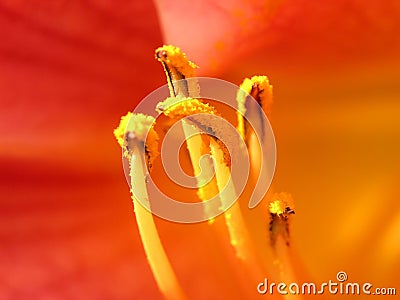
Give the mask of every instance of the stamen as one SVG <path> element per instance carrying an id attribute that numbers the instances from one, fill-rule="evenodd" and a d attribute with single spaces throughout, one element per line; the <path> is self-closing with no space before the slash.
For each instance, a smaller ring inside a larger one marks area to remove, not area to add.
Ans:
<path id="1" fill-rule="evenodd" d="M 296 282 L 297 278 L 295 276 L 294 264 L 293 264 L 290 246 L 290 227 L 291 215 L 295 214 L 293 207 L 293 201 L 291 195 L 287 193 L 277 193 L 273 195 L 273 200 L 269 205 L 270 219 L 269 228 L 270 242 L 275 257 L 274 264 L 282 281 Z"/>
<path id="2" fill-rule="evenodd" d="M 177 47 L 170 45 L 165 45 L 157 49 L 156 50 L 156 59 L 161 62 L 165 71 L 167 79 L 171 97 L 182 95 L 186 97 L 194 97 L 198 96 L 199 92 L 199 88 L 197 84 L 194 80 L 187 81 L 186 78 L 190 78 L 195 76 L 195 69 L 198 68 L 197 65 L 187 59 L 186 55 Z"/>
<path id="3" fill-rule="evenodd" d="M 248 142 L 250 128 L 246 124 L 244 119 L 247 115 L 251 114 L 255 114 L 257 115 L 261 113 L 259 106 L 261 107 L 266 115 L 272 103 L 272 87 L 269 83 L 268 77 L 264 76 L 254 76 L 250 79 L 246 78 L 241 85 L 237 95 L 238 109 L 237 115 L 238 119 L 238 129 L 244 139 Z M 259 132 L 263 132 L 264 125 L 266 125 L 262 123 L 263 118 L 258 118 L 259 123 L 254 125 L 261 127 Z M 258 107 L 254 105 L 254 101 L 250 101 L 249 96 L 254 98 L 259 105 Z"/>
<path id="4" fill-rule="evenodd" d="M 195 118 L 191 119 L 187 117 L 182 123 L 183 128 L 186 139 L 187 149 L 188 150 L 194 174 L 197 179 L 198 190 L 197 194 L 202 201 L 206 201 L 210 199 L 218 193 L 218 190 L 215 178 L 214 178 L 205 185 L 203 184 L 201 175 L 205 178 L 209 178 L 209 174 L 201 174 L 202 170 L 199 165 L 200 158 L 210 153 L 210 149 L 208 144 L 205 144 L 200 134 L 205 132 L 205 126 Z M 177 121 L 183 118 L 196 114 L 208 114 L 213 115 L 217 114 L 215 108 L 196 99 L 188 98 L 184 98 L 180 96 L 168 98 L 157 105 L 157 109 L 172 120 Z M 213 170 L 212 160 L 205 169 Z M 204 214 L 208 215 L 207 210 Z M 194 135 L 193 133 L 199 133 Z"/>
<path id="5" fill-rule="evenodd" d="M 220 136 L 220 132 L 225 130 L 215 126 L 209 115 L 219 115 L 214 107 L 204 103 L 200 100 L 192 99 L 200 96 L 199 87 L 196 81 L 192 80 L 185 84 L 182 84 L 182 78 L 184 82 L 188 82 L 186 79 L 194 76 L 194 70 L 197 66 L 187 60 L 186 56 L 178 48 L 171 46 L 165 46 L 156 50 L 156 57 L 163 65 L 167 76 L 171 97 L 157 106 L 158 111 L 175 120 L 188 116 L 183 123 L 183 127 L 186 135 L 186 128 L 188 124 L 198 128 L 199 132 L 207 133 L 211 135 Z M 217 175 L 203 188 L 199 189 L 198 194 L 201 200 L 205 201 L 211 198 L 206 196 L 215 195 L 215 190 L 219 191 L 221 202 L 228 203 L 232 199 L 237 199 L 235 188 L 230 180 L 230 186 L 225 187 L 228 183 L 231 176 L 229 166 L 231 160 L 229 152 L 221 141 L 213 137 L 203 139 L 209 141 L 209 145 L 197 146 L 204 143 L 199 135 L 190 137 L 186 136 L 188 151 L 191 158 L 194 173 L 197 178 L 200 171 L 198 164 L 200 157 L 211 152 L 212 156 L 218 162 L 213 166 Z M 236 202 L 224 215 L 230 238 L 231 244 L 234 248 L 237 256 L 244 261 L 247 268 L 253 275 L 259 271 L 255 253 L 238 202 Z M 228 190 L 222 196 L 220 192 L 224 189 Z M 201 182 L 198 181 L 199 188 Z"/>
<path id="6" fill-rule="evenodd" d="M 213 172 L 212 161 L 208 161 L 208 167 L 201 169 L 199 163 L 200 159 L 202 157 L 210 152 L 209 146 L 205 144 L 201 135 L 201 131 L 195 126 L 183 120 L 182 125 L 185 136 L 190 136 L 190 138 L 186 138 L 187 150 L 188 150 L 194 175 L 197 179 L 197 185 L 198 187 L 197 194 L 200 200 L 204 202 L 218 194 L 218 189 L 215 177 L 209 172 Z M 209 224 L 211 224 L 214 222 L 214 218 L 209 217 L 213 212 L 210 207 L 206 205 L 204 212 L 208 220 Z M 208 182 L 206 182 L 205 178 L 213 178 Z"/>
<path id="7" fill-rule="evenodd" d="M 228 207 L 232 200 L 239 198 L 232 179 L 231 168 L 235 166 L 236 154 L 231 158 L 226 143 L 231 151 L 240 151 L 244 149 L 236 149 L 238 143 L 230 143 L 231 137 L 223 124 L 215 125 L 215 118 L 220 116 L 216 109 L 201 99 L 195 99 L 200 97 L 199 85 L 194 77 L 197 66 L 188 60 L 185 54 L 177 47 L 167 45 L 156 49 L 155 57 L 163 66 L 167 79 L 171 97 L 157 105 L 156 110 L 171 119 L 160 129 L 166 132 L 173 121 L 181 120 L 186 143 L 197 184 L 197 195 L 203 202 L 219 195 L 222 209 Z M 152 213 L 146 209 L 150 204 L 146 187 L 154 160 L 158 155 L 158 135 L 154 129 L 154 118 L 146 115 L 129 113 L 122 118 L 119 127 L 113 131 L 116 138 L 130 164 L 130 182 L 135 214 L 141 238 L 146 255 L 158 286 L 167 299 L 185 299 L 185 295 L 179 283 L 159 237 Z M 269 231 L 270 244 L 264 243 L 262 255 L 264 265 L 260 264 L 259 254 L 250 236 L 238 200 L 224 213 L 225 225 L 216 222 L 217 231 L 225 236 L 228 230 L 230 243 L 236 255 L 241 260 L 245 275 L 257 280 L 268 271 L 276 269 L 280 275 L 281 282 L 297 282 L 290 252 L 290 220 L 294 212 L 290 195 L 283 193 L 275 195 L 268 207 L 270 216 Z M 250 79 L 245 79 L 237 96 L 238 107 L 237 118 L 238 122 L 237 129 L 249 148 L 251 164 L 250 171 L 252 175 L 264 176 L 261 166 L 263 152 L 261 151 L 267 142 L 263 113 L 267 112 L 272 101 L 272 88 L 266 76 L 255 76 Z M 210 155 L 209 159 L 203 161 L 207 166 L 201 170 L 199 162 L 204 155 Z M 245 119 L 250 116 L 253 121 L 251 127 Z M 206 207 L 204 213 L 209 216 L 208 212 Z M 252 96 L 256 101 L 250 101 Z M 256 132 L 262 135 L 257 137 Z"/>
<path id="8" fill-rule="evenodd" d="M 280 237 L 284 240 L 286 245 L 289 246 L 290 244 L 290 216 L 296 212 L 293 209 L 293 201 L 291 195 L 287 193 L 277 193 L 273 195 L 273 201 L 269 203 L 270 220 L 269 227 L 271 245 L 273 246 L 276 244 L 276 240 Z"/>
<path id="9" fill-rule="evenodd" d="M 158 148 L 158 135 L 154 129 L 152 128 L 147 132 L 147 128 L 151 127 L 155 123 L 153 117 L 142 114 L 137 114 L 133 115 L 130 111 L 125 116 L 121 117 L 121 121 L 118 127 L 114 130 L 114 134 L 119 144 L 124 150 L 123 155 L 129 159 L 131 158 L 130 150 L 131 151 L 133 147 L 129 145 L 136 139 L 141 140 L 144 144 L 148 167 L 151 169 L 155 158 L 159 155 Z M 146 134 L 147 134 L 147 143 L 143 142 L 146 138 Z"/>
<path id="10" fill-rule="evenodd" d="M 151 166 L 153 159 L 158 155 L 157 144 L 158 137 L 153 128 L 148 128 L 155 122 L 152 117 L 141 114 L 134 115 L 129 112 L 126 116 L 121 118 L 121 123 L 114 133 L 119 143 L 125 151 L 124 153 L 128 158 L 130 162 L 130 174 L 132 194 L 132 198 L 134 205 L 134 209 L 140 235 L 146 255 L 158 286 L 167 299 L 186 299 L 182 290 L 179 284 L 162 244 L 151 212 L 144 208 L 134 195 L 145 201 L 149 202 L 146 186 L 147 170 L 146 163 L 143 159 L 143 151 L 147 152 L 147 163 Z M 146 141 L 146 133 L 147 135 L 147 144 Z M 127 131 L 126 135 L 123 133 Z"/>
<path id="11" fill-rule="evenodd" d="M 262 158 L 261 147 L 263 147 L 265 129 L 264 118 L 260 115 L 264 112 L 266 115 L 272 102 L 272 88 L 267 77 L 265 76 L 254 76 L 250 79 L 246 78 L 241 85 L 237 95 L 238 110 L 237 115 L 238 123 L 237 128 L 242 137 L 245 141 L 249 149 L 251 164 L 251 173 L 253 178 L 257 178 L 259 176 L 264 176 L 260 172 Z M 245 121 L 251 114 L 253 122 L 252 125 L 256 127 L 254 129 Z M 258 137 L 255 132 L 261 133 L 261 136 Z M 257 103 L 256 103 L 249 97 L 253 97 Z"/>
<path id="12" fill-rule="evenodd" d="M 252 258 L 254 254 L 250 248 L 252 243 L 250 240 L 249 235 L 240 208 L 239 203 L 235 202 L 225 213 L 226 219 L 226 224 L 229 232 L 231 244 L 235 249 L 237 257 L 243 260 L 247 260 Z M 211 137 L 210 142 L 211 153 L 215 162 L 214 166 L 216 174 L 217 184 L 220 193 L 221 201 L 225 207 L 224 203 L 229 203 L 231 199 L 237 199 L 238 197 L 232 181 L 230 181 L 231 175 L 230 169 L 226 162 L 223 150 L 215 138 Z"/>
<path id="13" fill-rule="evenodd" d="M 216 163 L 212 166 L 215 170 L 216 180 L 213 184 L 216 184 L 219 195 L 223 204 L 222 207 L 226 207 L 225 203 L 230 203 L 231 199 L 238 199 L 233 182 L 229 180 L 231 176 L 229 165 L 230 161 L 229 152 L 220 140 L 212 136 L 208 137 L 209 145 L 204 145 L 200 148 L 198 143 L 204 143 L 199 135 L 195 145 L 194 140 L 190 141 L 194 136 L 187 140 L 187 145 L 195 175 L 196 176 L 200 174 L 198 163 L 201 156 L 211 153 Z M 200 132 L 206 133 L 210 131 L 218 136 L 219 131 L 224 129 L 216 128 L 207 115 L 218 115 L 215 108 L 196 99 L 187 98 L 183 101 L 177 101 L 173 99 L 168 99 L 160 105 L 164 108 L 163 113 L 176 121 L 186 116 L 185 122 L 192 123 L 191 125 L 198 128 Z M 254 254 L 251 248 L 251 243 L 247 229 L 241 213 L 239 204 L 237 201 L 225 214 L 226 225 L 230 236 L 231 243 L 240 259 L 247 260 L 254 258 Z M 209 184 L 198 194 L 202 201 L 209 200 L 205 196 L 211 194 L 205 190 L 207 188 L 211 189 L 214 194 L 216 188 Z M 221 193 L 224 189 L 226 191 Z"/>

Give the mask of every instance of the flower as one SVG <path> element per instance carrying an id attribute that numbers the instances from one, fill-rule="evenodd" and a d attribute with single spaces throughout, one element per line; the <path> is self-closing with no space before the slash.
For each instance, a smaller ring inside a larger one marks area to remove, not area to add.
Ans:
<path id="1" fill-rule="evenodd" d="M 219 76 L 237 83 L 245 76 L 267 73 L 274 86 L 275 99 L 270 116 L 277 141 L 278 159 L 274 185 L 277 190 L 288 190 L 293 194 L 296 204 L 296 219 L 292 237 L 297 251 L 311 277 L 317 280 L 330 279 L 339 267 L 347 270 L 352 279 L 390 286 L 396 286 L 395 278 L 399 276 L 399 240 L 394 234 L 399 232 L 399 204 L 395 199 L 398 194 L 399 166 L 398 156 L 400 125 L 396 117 L 399 113 L 399 55 L 399 5 L 394 1 L 324 1 L 317 4 L 306 1 L 282 1 L 269 16 L 264 16 L 261 25 L 257 19 L 250 20 L 250 31 L 241 30 L 243 22 L 237 22 L 237 15 L 233 11 L 239 6 L 242 11 L 241 16 L 259 16 L 265 10 L 254 8 L 262 2 L 232 1 L 233 5 L 210 5 L 192 4 L 197 10 L 186 9 L 187 13 L 182 16 L 178 13 L 185 9 L 185 4 L 159 0 L 157 6 L 162 11 L 161 18 L 165 42 L 178 44 L 191 54 L 192 59 L 203 68 L 198 69 L 201 75 L 212 74 L 217 70 Z M 219 22 L 210 33 L 202 18 L 192 18 L 197 11 L 204 11 L 210 17 L 206 23 Z M 202 37 L 194 40 L 184 38 L 191 31 Z M 261 26 L 252 26 L 252 20 Z"/>
<path id="2" fill-rule="evenodd" d="M 300 257 L 311 278 L 320 281 L 332 279 L 340 268 L 346 270 L 352 280 L 369 281 L 382 286 L 397 286 L 399 263 L 398 142 L 400 124 L 398 119 L 399 71 L 398 8 L 397 1 L 284 1 L 269 14 L 257 14 L 258 9 L 246 10 L 248 2 L 194 2 L 189 9 L 174 1 L 156 2 L 157 12 L 150 2 L 98 2 L 69 0 L 40 3 L 23 1 L 2 3 L 0 8 L 1 38 L 0 96 L 2 100 L 1 137 L 1 234 L 2 296 L 7 299 L 23 298 L 128 299 L 137 296 L 161 299 L 146 260 L 138 234 L 118 156 L 120 152 L 110 133 L 116 119 L 132 107 L 149 92 L 164 83 L 162 72 L 150 53 L 163 42 L 179 45 L 200 66 L 197 75 L 216 76 L 239 84 L 243 78 L 256 74 L 268 74 L 274 86 L 274 103 L 270 116 L 278 145 L 278 163 L 274 183 L 275 189 L 292 192 L 296 206 L 291 247 L 296 248 L 295 260 Z M 230 266 L 218 264 L 228 251 L 210 251 L 204 257 L 203 246 L 213 247 L 217 241 L 206 231 L 164 223 L 156 218 L 164 244 L 185 287 L 196 292 L 199 299 L 219 289 L 229 290 L 231 280 L 222 272 Z M 198 237 L 189 248 L 183 246 L 192 233 Z M 238 24 L 249 24 L 240 35 Z M 232 3 L 244 12 L 228 10 Z M 264 234 L 264 226 L 258 226 L 258 234 Z M 158 29 L 159 23 L 163 28 L 164 41 Z M 230 40 L 222 43 L 213 35 Z M 216 267 L 211 275 L 209 267 L 212 262 Z M 227 297 L 238 298 L 233 290 Z M 247 16 L 241 23 L 238 15 Z M 243 273 L 243 286 L 248 287 Z"/>

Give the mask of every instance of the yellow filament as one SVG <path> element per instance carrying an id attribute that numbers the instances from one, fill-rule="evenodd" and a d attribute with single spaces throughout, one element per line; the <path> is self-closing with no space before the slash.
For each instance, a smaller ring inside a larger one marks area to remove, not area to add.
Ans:
<path id="1" fill-rule="evenodd" d="M 203 119 L 208 117 L 206 115 L 215 115 L 216 111 L 215 108 L 196 99 L 188 98 L 179 96 L 169 98 L 157 105 L 158 109 L 171 119 L 176 120 L 196 114 L 207 114 L 197 120 L 197 118 L 189 120 L 182 120 L 182 125 L 186 140 L 187 148 L 198 187 L 197 195 L 204 202 L 218 194 L 218 190 L 215 179 L 213 177 L 206 185 L 204 180 L 212 177 L 211 171 L 213 170 L 213 164 L 211 158 L 203 170 L 200 167 L 199 162 L 202 157 L 210 153 L 209 145 L 205 144 L 200 134 L 203 132 L 199 127 L 205 128 L 206 127 L 203 123 Z M 206 207 L 205 214 L 209 217 L 211 212 L 207 210 L 207 205 Z M 213 222 L 213 218 L 209 218 L 209 223 Z"/>
<path id="2" fill-rule="evenodd" d="M 208 166 L 203 169 L 200 168 L 199 162 L 201 158 L 205 155 L 209 154 L 210 150 L 208 146 L 204 143 L 202 138 L 200 134 L 201 132 L 197 127 L 189 123 L 182 119 L 182 126 L 186 137 L 190 136 L 190 138 L 186 138 L 186 143 L 194 173 L 194 175 L 197 179 L 197 183 L 198 189 L 197 194 L 200 199 L 204 202 L 210 199 L 218 194 L 218 189 L 216 181 L 213 175 L 213 166 L 211 158 L 209 158 Z M 205 214 L 210 224 L 214 222 L 214 218 L 209 217 L 213 212 L 208 209 L 207 205 L 205 209 Z M 208 178 L 212 178 L 209 182 L 205 182 L 205 179 L 210 179 Z"/>
<path id="3" fill-rule="evenodd" d="M 157 284 L 164 295 L 166 299 L 186 299 L 182 290 L 179 284 L 174 271 L 165 252 L 158 233 L 152 214 L 139 203 L 136 197 L 132 196 L 136 218 L 140 235 L 146 255 Z M 131 158 L 130 176 L 131 178 L 132 194 L 137 196 L 148 203 L 148 196 L 146 188 L 145 178 L 146 174 L 144 170 L 145 163 L 142 159 L 143 155 L 139 150 L 140 145 L 137 145 L 133 150 Z"/>
<path id="4" fill-rule="evenodd" d="M 236 201 L 225 213 L 225 218 L 230 237 L 230 241 L 236 252 L 237 257 L 243 260 L 248 260 L 254 258 L 254 254 L 251 248 L 251 242 L 240 208 L 239 203 Z M 232 199 L 237 199 L 238 197 L 235 188 L 231 179 L 231 175 L 230 170 L 225 161 L 224 152 L 217 141 L 213 138 L 210 138 L 210 143 L 211 153 L 215 161 L 215 165 L 214 166 L 216 174 L 217 184 L 220 194 L 221 202 L 223 203 L 223 207 L 226 207 L 227 203 L 232 202 Z"/>
<path id="5" fill-rule="evenodd" d="M 212 155 L 217 162 L 215 166 L 209 165 L 209 169 L 215 169 L 216 177 L 216 181 L 211 182 L 199 190 L 198 194 L 202 202 L 210 199 L 217 189 L 222 203 L 222 207 L 226 207 L 231 200 L 238 198 L 232 181 L 229 181 L 231 174 L 227 162 L 229 155 L 226 148 L 218 141 L 215 138 L 209 137 L 209 145 L 199 146 L 204 143 L 200 136 L 198 135 L 186 139 L 189 153 L 194 171 L 195 177 L 200 174 L 199 160 L 203 155 L 208 154 L 210 150 Z M 217 115 L 215 108 L 196 99 L 187 98 L 179 99 L 171 98 L 160 104 L 163 109 L 165 115 L 173 119 L 177 119 L 201 113 L 201 116 L 197 115 L 192 119 L 190 118 L 183 123 L 185 135 L 186 137 L 190 136 L 188 126 L 192 126 L 199 128 L 191 131 L 203 129 L 203 133 L 207 129 L 213 132 L 222 130 L 219 128 L 214 128 L 210 118 L 206 114 L 212 114 Z M 251 249 L 251 244 L 249 236 L 238 202 L 236 202 L 229 210 L 225 212 L 225 220 L 229 234 L 231 245 L 234 247 L 237 257 L 243 260 L 251 259 L 254 254 Z M 198 176 L 198 186 L 201 187 L 201 182 Z M 225 193 L 221 193 L 225 188 Z M 191 122 L 190 125 L 186 122 Z"/>
<path id="6" fill-rule="evenodd" d="M 151 166 L 152 162 L 158 154 L 158 136 L 152 126 L 154 123 L 154 118 L 141 114 L 135 114 L 130 113 L 122 117 L 118 128 L 114 130 L 114 134 L 119 144 L 124 150 L 124 155 L 130 160 L 130 173 L 132 197 L 134 208 L 136 218 L 140 235 L 148 261 L 157 284 L 161 291 L 167 299 L 186 299 L 181 288 L 161 242 L 152 214 L 140 204 L 136 197 L 146 202 L 150 208 L 146 186 L 146 163 L 143 158 L 146 151 L 147 156 L 147 163 Z M 131 141 L 127 141 L 126 136 L 127 133 L 132 133 Z M 145 142 L 147 136 L 147 144 Z"/>

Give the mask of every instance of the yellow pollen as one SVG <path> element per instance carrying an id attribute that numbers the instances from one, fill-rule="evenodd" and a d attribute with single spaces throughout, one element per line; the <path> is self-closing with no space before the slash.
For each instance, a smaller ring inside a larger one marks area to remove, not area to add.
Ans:
<path id="1" fill-rule="evenodd" d="M 127 133 L 131 133 L 134 134 L 134 138 L 141 142 L 145 143 L 146 155 L 149 166 L 151 166 L 154 160 L 159 154 L 158 149 L 158 142 L 159 138 L 156 132 L 153 127 L 155 123 L 155 119 L 153 117 L 142 114 L 135 114 L 128 112 L 126 116 L 121 117 L 120 125 L 114 130 L 114 135 L 116 138 L 118 143 L 124 150 L 124 156 L 130 158 L 130 154 L 127 148 L 127 142 L 125 138 Z"/>
<path id="2" fill-rule="evenodd" d="M 286 206 L 285 203 L 279 200 L 278 200 L 271 202 L 269 205 L 269 209 L 270 213 L 274 214 L 279 215 L 283 214 L 285 211 Z"/>
<path id="3" fill-rule="evenodd" d="M 273 195 L 273 201 L 269 203 L 269 212 L 276 215 L 280 216 L 284 214 L 289 214 L 294 213 L 293 208 L 293 201 L 292 197 L 289 193 L 283 192 L 279 193 L 277 193 Z"/>
<path id="4" fill-rule="evenodd" d="M 194 77 L 195 69 L 199 67 L 194 63 L 188 60 L 185 54 L 177 47 L 170 45 L 165 45 L 156 49 L 156 59 L 161 62 L 166 64 L 168 66 L 173 66 L 176 70 L 178 72 L 182 74 L 186 77 Z"/>
<path id="5" fill-rule="evenodd" d="M 204 103 L 197 99 L 190 98 L 186 98 L 181 96 L 176 96 L 178 97 L 173 97 L 167 98 L 164 102 L 160 102 L 157 106 L 158 110 L 163 112 L 167 116 L 173 119 L 179 119 L 183 117 L 195 114 L 216 114 L 215 108 L 208 104 Z"/>

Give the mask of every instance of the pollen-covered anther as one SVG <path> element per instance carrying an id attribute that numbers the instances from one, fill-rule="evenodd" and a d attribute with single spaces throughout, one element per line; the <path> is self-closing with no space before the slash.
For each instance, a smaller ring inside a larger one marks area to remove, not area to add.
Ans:
<path id="1" fill-rule="evenodd" d="M 249 148 L 257 148 L 251 140 L 252 132 L 254 131 L 261 134 L 261 140 L 264 136 L 265 118 L 262 114 L 267 114 L 272 103 L 272 85 L 270 85 L 267 76 L 252 76 L 254 77 L 244 79 L 237 93 L 236 99 L 238 108 L 237 113 L 237 121 L 238 119 L 237 129 L 248 145 L 253 144 Z M 251 124 L 245 120 L 252 120 Z"/>
<path id="2" fill-rule="evenodd" d="M 270 221 L 269 225 L 270 239 L 272 245 L 275 245 L 278 236 L 282 236 L 285 242 L 288 247 L 290 243 L 290 215 L 295 214 L 294 210 L 292 209 L 293 205 L 293 201 L 291 195 L 286 193 L 280 193 L 273 196 L 274 201 L 270 202 L 268 207 L 270 214 Z"/>
<path id="3" fill-rule="evenodd" d="M 210 105 L 199 100 L 199 99 L 180 96 L 166 98 L 166 100 L 157 104 L 157 110 L 164 113 L 167 116 L 173 119 L 180 119 L 187 116 L 195 114 L 217 114 L 216 109 Z"/>
<path id="4" fill-rule="evenodd" d="M 154 160 L 158 155 L 158 142 L 159 138 L 158 135 L 154 129 L 155 120 L 153 117 L 142 114 L 134 114 L 130 112 L 128 114 L 122 117 L 119 126 L 113 131 L 118 143 L 124 149 L 123 155 L 129 159 L 133 150 L 134 145 L 140 144 L 144 146 L 145 149 L 146 159 L 150 169 Z"/>
<path id="5" fill-rule="evenodd" d="M 247 94 L 253 97 L 265 111 L 272 103 L 272 85 L 270 85 L 269 81 L 267 76 L 254 76 L 250 78 L 246 78 L 240 86 L 241 90 L 239 99 L 240 98 L 242 102 L 241 105 L 244 106 L 246 99 L 245 100 Z"/>
<path id="6" fill-rule="evenodd" d="M 197 65 L 187 59 L 186 55 L 177 47 L 170 45 L 165 45 L 155 50 L 155 58 L 161 63 L 164 69 L 166 76 L 171 97 L 181 95 L 188 97 L 195 97 L 199 96 L 199 88 L 197 80 L 193 79 L 195 76 L 195 69 L 198 68 Z"/>
<path id="7" fill-rule="evenodd" d="M 293 209 L 288 206 L 288 204 L 283 201 L 279 200 L 275 200 L 269 204 L 269 209 L 270 213 L 279 216 L 281 216 L 285 214 L 293 214 L 295 213 Z"/>
<path id="8" fill-rule="evenodd" d="M 214 107 L 207 103 L 205 103 L 198 99 L 194 98 L 187 98 L 180 96 L 167 98 L 164 102 L 159 103 L 157 106 L 157 110 L 170 118 L 174 120 L 179 120 L 186 117 L 186 121 L 200 129 L 203 134 L 207 134 L 216 141 L 224 152 L 224 163 L 230 167 L 231 161 L 231 157 L 228 149 L 224 142 L 219 139 L 218 136 L 224 136 L 230 143 L 233 148 L 237 144 L 233 142 L 235 137 L 229 134 L 228 124 L 224 122 L 218 122 L 218 126 L 216 126 L 215 117 L 220 116 Z"/>
<path id="9" fill-rule="evenodd" d="M 177 47 L 170 45 L 164 45 L 164 46 L 157 48 L 155 53 L 156 59 L 161 62 L 166 64 L 169 68 L 173 67 L 178 72 L 182 74 L 186 77 L 194 77 L 194 70 L 199 67 L 192 62 L 188 60 L 185 54 Z"/>

